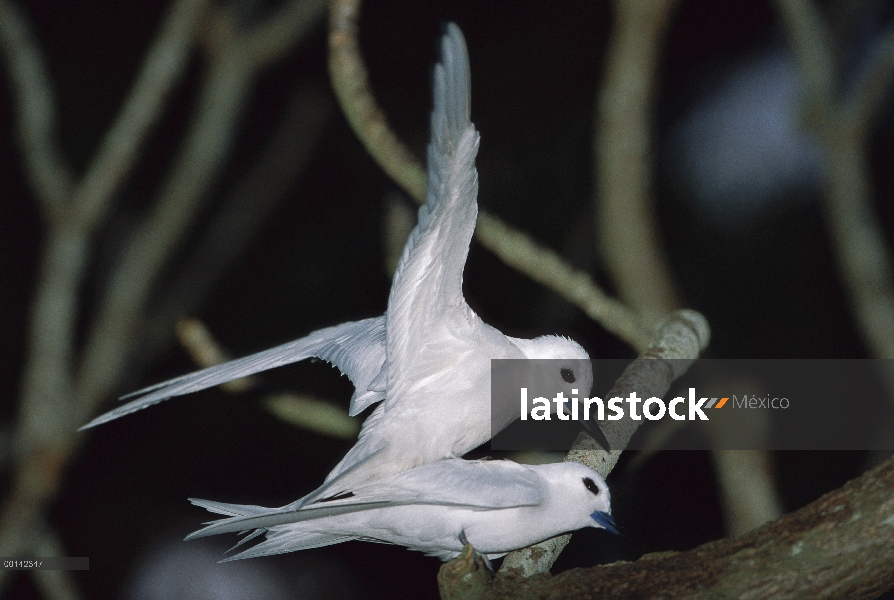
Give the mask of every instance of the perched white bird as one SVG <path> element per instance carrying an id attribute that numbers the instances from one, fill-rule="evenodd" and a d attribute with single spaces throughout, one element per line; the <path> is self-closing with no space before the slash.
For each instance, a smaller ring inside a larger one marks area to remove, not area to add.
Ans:
<path id="1" fill-rule="evenodd" d="M 191 499 L 192 503 L 228 517 L 210 523 L 204 528 L 187 536 L 187 540 L 221 533 L 255 531 L 236 546 L 266 532 L 266 541 L 224 560 L 232 560 L 276 554 L 330 545 L 356 539 L 402 545 L 445 561 L 456 557 L 468 542 L 489 560 L 563 533 L 591 526 L 617 533 L 611 515 L 609 490 L 603 478 L 590 468 L 573 461 L 533 466 L 504 461 L 468 461 L 460 459 L 445 459 L 354 488 L 342 497 L 309 505 L 299 509 L 287 507 L 276 509 Z"/>
<path id="2" fill-rule="evenodd" d="M 295 503 L 293 507 L 351 491 L 363 484 L 449 457 L 458 457 L 487 441 L 492 435 L 490 392 L 490 360 L 503 358 L 556 359 L 551 389 L 564 392 L 566 397 L 591 391 L 592 371 L 587 352 L 574 341 L 558 336 L 545 336 L 530 340 L 509 337 L 483 322 L 468 306 L 462 292 L 463 271 L 476 221 L 478 180 L 474 162 L 480 138 L 470 120 L 470 75 L 466 45 L 458 26 L 449 24 L 442 42 L 442 57 L 434 72 L 434 106 L 431 118 L 431 140 L 428 150 L 428 201 L 419 210 L 418 223 L 407 241 L 394 278 L 385 315 L 319 330 L 305 337 L 259 353 L 157 384 L 126 396 L 142 396 L 89 422 L 84 428 L 104 423 L 175 396 L 190 393 L 275 367 L 316 356 L 330 362 L 350 378 L 356 387 L 349 410 L 353 417 L 374 403 L 381 402 L 366 420 L 356 443 L 319 489 Z M 516 403 L 494 417 L 493 431 L 503 428 L 520 415 Z"/>

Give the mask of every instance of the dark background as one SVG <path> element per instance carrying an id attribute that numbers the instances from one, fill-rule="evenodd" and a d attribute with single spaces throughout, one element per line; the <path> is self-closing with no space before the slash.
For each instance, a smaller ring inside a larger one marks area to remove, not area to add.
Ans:
<path id="1" fill-rule="evenodd" d="M 607 2 L 462 2 L 368 1 L 363 5 L 360 39 L 374 92 L 399 136 L 423 157 L 431 102 L 430 75 L 443 22 L 457 21 L 468 41 L 473 78 L 473 120 L 481 133 L 479 204 L 558 251 L 610 288 L 593 247 L 591 149 L 593 110 L 612 16 Z M 194 531 L 208 514 L 188 504 L 188 496 L 268 506 L 284 504 L 315 488 L 350 445 L 282 424 L 260 406 L 265 390 L 311 392 L 347 407 L 351 383 L 323 364 L 298 364 L 264 375 L 264 388 L 236 397 L 212 390 L 168 402 L 83 434 L 90 438 L 69 469 L 48 518 L 62 535 L 67 555 L 90 557 L 90 570 L 73 574 L 85 598 L 123 598 L 152 550 Z M 771 6 L 751 0 L 683 1 L 672 22 L 662 62 L 656 125 L 656 194 L 661 231 L 684 304 L 703 312 L 712 326 L 711 355 L 726 358 L 855 358 L 866 357 L 836 275 L 815 189 L 730 229 L 703 217 L 671 173 L 664 142 L 674 123 L 732 64 L 783 38 Z M 382 314 L 391 282 L 383 266 L 381 234 L 384 194 L 397 188 L 365 153 L 339 112 L 334 113 L 307 168 L 197 314 L 230 352 L 243 356 L 336 323 Z M 24 2 L 50 66 L 61 109 L 61 135 L 69 160 L 82 170 L 119 107 L 162 16 L 166 2 Z M 554 571 L 663 550 L 684 550 L 723 536 L 723 521 L 708 453 L 660 452 L 636 472 L 619 466 L 608 480 L 623 539 L 595 530 L 576 535 Z M 12 103 L 5 74 L 0 94 L 0 268 L 3 395 L 0 418 L 14 418 L 42 228 L 14 143 Z M 473 242 L 465 275 L 466 299 L 485 321 L 514 336 L 571 335 L 595 358 L 631 357 L 633 352 L 574 308 L 511 269 Z M 438 561 L 398 547 L 356 542 L 254 561 L 285 579 L 321 573 L 323 596 L 435 598 Z M 325 33 L 322 22 L 311 37 L 259 81 L 225 177 L 212 189 L 216 199 L 247 169 L 274 129 L 289 93 L 300 82 L 327 85 Z M 114 228 L 126 231 L 146 208 L 190 115 L 201 61 L 194 61 L 123 191 L 96 254 L 96 271 L 87 282 L 86 297 L 116 249 Z M 777 475 L 786 510 L 796 509 L 862 472 L 863 454 L 789 452 L 776 454 Z M 872 137 L 872 163 L 880 216 L 891 234 L 894 132 L 883 118 Z M 121 393 L 192 370 L 195 366 L 180 347 L 172 347 L 120 389 Z M 30 578 L 18 575 L 6 592 L 8 598 L 37 597 Z M 227 567 L 213 564 L 230 539 L 193 564 L 194 573 Z M 214 213 L 214 200 L 196 230 Z"/>

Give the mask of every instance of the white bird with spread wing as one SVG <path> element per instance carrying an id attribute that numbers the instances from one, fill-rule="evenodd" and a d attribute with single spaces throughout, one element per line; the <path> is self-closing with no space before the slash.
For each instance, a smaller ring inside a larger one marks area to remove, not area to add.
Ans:
<path id="1" fill-rule="evenodd" d="M 277 554 L 335 544 L 356 539 L 402 545 L 446 561 L 456 557 L 467 543 L 489 560 L 563 533 L 587 527 L 600 527 L 617 534 L 610 512 L 610 493 L 600 474 L 581 464 L 569 462 L 532 466 L 505 461 L 469 461 L 458 459 L 447 459 L 425 465 L 352 489 L 349 496 L 318 503 L 300 509 L 286 508 L 275 509 L 191 499 L 192 503 L 215 513 L 227 516 L 188 536 L 186 540 L 223 533 L 256 530 L 236 546 L 266 532 L 266 541 L 225 560 L 232 560 Z"/>
<path id="2" fill-rule="evenodd" d="M 431 118 L 431 139 L 428 149 L 428 187 L 426 204 L 419 209 L 418 223 L 408 239 L 394 277 L 385 316 L 333 326 L 275 348 L 167 381 L 130 394 L 142 396 L 91 421 L 85 428 L 101 424 L 175 396 L 186 394 L 279 366 L 314 357 L 329 361 L 349 377 L 356 387 L 349 411 L 353 417 L 374 403 L 381 402 L 364 423 L 357 442 L 316 491 L 293 504 L 292 508 L 348 492 L 364 484 L 449 457 L 459 457 L 490 439 L 492 432 L 490 396 L 490 360 L 504 358 L 557 359 L 551 388 L 569 396 L 589 393 L 593 374 L 587 353 L 574 341 L 558 336 L 545 336 L 530 340 L 509 337 L 483 322 L 466 303 L 462 291 L 463 272 L 477 217 L 478 178 L 474 163 L 480 137 L 470 121 L 470 73 L 465 42 L 457 25 L 449 24 L 442 42 L 442 57 L 434 72 L 434 106 Z M 495 414 L 494 431 L 504 427 L 519 415 L 515 405 L 504 414 Z"/>

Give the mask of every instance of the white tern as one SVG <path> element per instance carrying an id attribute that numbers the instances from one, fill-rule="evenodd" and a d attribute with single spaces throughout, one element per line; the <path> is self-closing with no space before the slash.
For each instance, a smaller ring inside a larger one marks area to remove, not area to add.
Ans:
<path id="1" fill-rule="evenodd" d="M 316 491 L 295 503 L 294 507 L 343 493 L 366 483 L 449 457 L 459 457 L 490 439 L 492 432 L 490 393 L 490 360 L 499 358 L 562 359 L 551 374 L 550 388 L 570 396 L 589 393 L 593 375 L 587 352 L 573 340 L 549 335 L 529 340 L 509 337 L 483 322 L 466 303 L 462 291 L 463 272 L 477 217 L 478 178 L 474 163 L 480 137 L 470 121 L 470 72 L 465 42 L 457 25 L 450 23 L 442 40 L 441 61 L 434 70 L 434 106 L 431 117 L 431 139 L 428 149 L 428 200 L 419 210 L 417 224 L 406 243 L 391 288 L 387 310 L 383 316 L 325 328 L 278 347 L 164 382 L 128 395 L 141 397 L 94 419 L 83 428 L 104 423 L 175 396 L 186 394 L 279 366 L 317 356 L 337 366 L 356 385 L 349 412 L 353 417 L 374 403 L 381 402 L 364 423 L 357 442 Z M 495 432 L 519 417 L 517 403 L 494 417 Z"/>
<path id="2" fill-rule="evenodd" d="M 447 459 L 425 465 L 352 489 L 349 496 L 315 503 L 299 509 L 290 506 L 277 509 L 192 499 L 192 503 L 228 517 L 208 523 L 206 527 L 187 536 L 186 540 L 223 533 L 255 531 L 236 546 L 266 532 L 266 541 L 224 560 L 232 560 L 277 554 L 330 545 L 356 539 L 401 545 L 445 561 L 455 558 L 468 542 L 478 552 L 491 559 L 563 533 L 591 526 L 617 533 L 610 511 L 610 494 L 604 479 L 590 468 L 574 461 L 533 466 L 504 461 Z"/>

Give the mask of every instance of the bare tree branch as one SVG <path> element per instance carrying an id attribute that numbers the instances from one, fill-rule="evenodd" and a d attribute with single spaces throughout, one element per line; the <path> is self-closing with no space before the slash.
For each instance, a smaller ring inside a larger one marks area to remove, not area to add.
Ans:
<path id="1" fill-rule="evenodd" d="M 741 535 L 780 517 L 783 512 L 773 475 L 772 453 L 764 450 L 713 450 L 711 454 L 719 484 L 727 534 L 731 536 Z"/>
<path id="2" fill-rule="evenodd" d="M 113 288 L 106 307 L 120 311 L 121 320 L 101 314 L 88 342 L 87 357 L 79 370 L 74 364 L 75 325 L 79 307 L 79 287 L 88 263 L 93 232 L 106 213 L 112 196 L 129 172 L 147 132 L 160 113 L 166 95 L 184 71 L 204 4 L 202 0 L 179 0 L 167 14 L 164 23 L 119 114 L 82 180 L 76 183 L 61 156 L 56 131 L 57 111 L 45 65 L 25 18 L 8 0 L 0 0 L 0 48 L 4 52 L 16 100 L 16 118 L 29 181 L 34 189 L 47 223 L 29 329 L 29 345 L 24 369 L 19 420 L 13 432 L 15 469 L 9 495 L 4 499 L 0 516 L 0 554 L 13 557 L 32 536 L 32 523 L 56 491 L 66 462 L 82 437 L 74 437 L 74 426 L 112 389 L 121 372 L 122 349 L 133 334 L 150 285 Z M 214 59 L 206 87 L 212 91 L 198 103 L 204 117 L 191 129 L 192 135 L 181 152 L 179 169 L 163 188 L 162 199 L 150 224 L 139 232 L 144 236 L 160 233 L 162 243 L 157 252 L 149 248 L 158 241 L 138 236 L 124 260 L 132 268 L 146 267 L 147 272 L 130 272 L 129 285 L 152 279 L 185 226 L 181 221 L 192 195 L 202 196 L 233 136 L 234 118 L 249 87 L 253 66 L 236 53 Z M 297 34 L 289 43 L 252 41 L 259 61 L 266 62 L 298 41 Z M 289 3 L 278 16 L 295 17 L 294 3 Z M 305 33 L 309 23 L 292 21 L 288 26 Z M 257 47 L 262 45 L 276 49 L 259 52 Z M 318 15 L 323 10 L 321 1 L 316 3 Z"/>
<path id="3" fill-rule="evenodd" d="M 652 136 L 655 95 L 666 31 L 672 14 L 678 3 L 674 0 L 614 0 L 615 19 L 607 51 L 606 66 L 596 104 L 594 130 L 594 198 L 598 237 L 604 258 L 622 299 L 640 313 L 648 323 L 660 319 L 679 305 L 668 265 L 661 245 L 652 196 Z M 726 498 L 738 498 L 737 511 L 726 513 L 730 524 L 736 532 L 756 525 L 754 519 L 737 520 L 737 516 L 764 515 L 767 505 L 778 506 L 775 490 L 763 471 L 744 471 L 738 468 L 732 473 L 723 472 L 725 468 L 747 458 L 727 454 L 715 458 L 722 495 Z M 746 493 L 755 489 L 766 491 L 767 497 Z"/>
<path id="4" fill-rule="evenodd" d="M 785 25 L 802 74 L 809 101 L 818 103 L 817 108 L 823 108 L 832 102 L 832 90 L 834 90 L 836 69 L 832 51 L 832 35 L 823 22 L 822 17 L 809 0 L 777 0 L 776 4 Z"/>
<path id="5" fill-rule="evenodd" d="M 691 364 L 708 345 L 710 337 L 709 325 L 702 315 L 692 310 L 681 310 L 670 316 L 658 330 L 653 343 L 635 361 L 630 364 L 608 393 L 606 397 L 626 397 L 634 390 L 642 397 L 663 397 L 674 381 L 685 373 Z M 605 477 L 611 472 L 625 448 L 641 423 L 628 417 L 617 421 L 599 422 L 612 450 L 601 449 L 587 433 L 581 433 L 564 460 L 580 462 L 595 470 Z M 508 554 L 501 567 L 500 572 L 516 572 L 526 577 L 549 570 L 570 539 L 571 535 L 563 535 Z"/>
<path id="6" fill-rule="evenodd" d="M 70 571 L 38 569 L 30 572 L 34 578 L 37 587 L 48 600 L 80 600 L 81 596 Z M 63 556 L 67 554 L 63 544 L 57 533 L 47 523 L 42 523 L 39 529 L 38 538 L 32 549 L 33 555 L 40 557 L 50 557 Z"/>
<path id="7" fill-rule="evenodd" d="M 366 69 L 358 43 L 358 23 L 361 0 L 332 0 L 330 7 L 329 58 L 329 69 L 332 85 L 344 113 L 352 129 L 373 158 L 391 178 L 407 191 L 419 203 L 424 202 L 426 190 L 426 176 L 424 168 L 392 131 L 386 117 L 374 97 L 370 88 Z"/>
<path id="8" fill-rule="evenodd" d="M 343 409 L 307 394 L 281 393 L 268 395 L 265 401 L 266 408 L 281 420 L 291 424 L 319 434 L 351 441 L 356 440 L 360 427 L 359 421 L 351 416 Z M 201 321 L 191 319 L 184 319 L 177 324 L 177 335 L 196 363 L 203 368 L 220 364 L 229 360 L 229 354 L 222 349 Z M 258 376 L 250 376 L 227 382 L 218 386 L 228 393 L 242 393 L 254 387 L 259 380 Z"/>
<path id="9" fill-rule="evenodd" d="M 777 6 L 788 33 L 801 72 L 805 80 L 806 104 L 809 110 L 807 122 L 819 135 L 825 147 L 827 164 L 824 196 L 826 217 L 842 279 L 858 324 L 871 355 L 880 358 L 894 358 L 894 283 L 890 251 L 872 205 L 873 192 L 866 156 L 866 125 L 882 95 L 881 90 L 889 86 L 894 66 L 894 34 L 888 32 L 881 42 L 875 60 L 870 62 L 860 84 L 854 88 L 850 97 L 837 102 L 835 91 L 840 77 L 831 59 L 831 37 L 816 6 L 807 0 L 777 0 Z"/>
<path id="10" fill-rule="evenodd" d="M 85 415 L 94 412 L 98 404 L 110 394 L 126 358 L 120 350 L 133 340 L 151 291 L 168 258 L 181 242 L 206 198 L 208 188 L 220 173 L 236 135 L 236 124 L 254 80 L 272 57 L 268 52 L 256 53 L 254 47 L 254 31 L 241 32 L 227 12 L 219 10 L 211 15 L 210 33 L 206 41 L 210 61 L 190 127 L 177 157 L 159 193 L 159 198 L 148 218 L 136 231 L 111 279 L 97 318 L 89 334 L 77 384 L 77 395 Z M 296 44 L 307 31 L 306 20 L 292 23 L 292 43 L 275 45 L 279 52 L 284 52 Z M 316 7 L 320 17 L 325 6 L 321 0 L 309 4 Z M 291 2 L 279 10 L 285 12 L 292 8 Z M 278 18 L 284 14 L 279 12 L 270 19 Z"/>
<path id="11" fill-rule="evenodd" d="M 165 18 L 161 31 L 148 52 L 131 91 L 115 122 L 108 131 L 87 171 L 79 183 L 72 199 L 73 217 L 84 220 L 87 227 L 102 219 L 108 211 L 114 193 L 133 167 L 139 149 L 162 110 L 168 95 L 187 67 L 195 37 L 195 31 L 205 10 L 205 0 L 181 0 L 172 6 Z"/>
<path id="12" fill-rule="evenodd" d="M 661 245 L 651 195 L 652 178 L 651 129 L 660 52 L 671 13 L 677 4 L 676 0 L 614 0 L 615 21 L 609 45 L 605 72 L 595 111 L 594 164 L 596 217 L 599 242 L 605 262 L 623 301 L 636 310 L 647 323 L 656 324 L 677 307 L 674 289 Z"/>
<path id="13" fill-rule="evenodd" d="M 9 0 L 0 0 L 0 44 L 12 84 L 17 118 L 18 141 L 25 162 L 27 178 L 34 190 L 45 220 L 49 220 L 62 213 L 70 197 L 75 184 L 70 165 L 62 155 L 57 132 L 58 107 L 43 55 L 33 36 L 30 25 L 17 6 Z"/>
<path id="14" fill-rule="evenodd" d="M 853 90 L 845 101 L 844 112 L 844 119 L 857 129 L 864 129 L 871 121 L 885 97 L 890 93 L 892 82 L 894 78 L 894 24 L 892 24 L 876 44 L 867 65 L 863 69 Z"/>
<path id="15" fill-rule="evenodd" d="M 172 325 L 186 315 L 194 314 L 230 265 L 245 249 L 257 230 L 296 179 L 303 173 L 321 136 L 333 108 L 331 97 L 315 87 L 307 86 L 296 91 L 267 147 L 248 173 L 227 194 L 219 211 L 210 223 L 192 255 L 169 284 L 153 307 L 145 329 L 145 343 L 141 345 L 145 356 L 153 356 L 170 342 Z"/>

